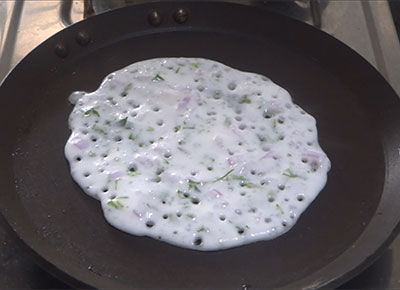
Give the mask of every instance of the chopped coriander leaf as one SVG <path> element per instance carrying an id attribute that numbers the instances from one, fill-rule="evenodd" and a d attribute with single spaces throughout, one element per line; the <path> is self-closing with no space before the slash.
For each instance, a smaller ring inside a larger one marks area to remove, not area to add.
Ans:
<path id="1" fill-rule="evenodd" d="M 136 171 L 128 170 L 127 170 L 126 174 L 130 176 L 137 176 L 142 174 Z"/>
<path id="2" fill-rule="evenodd" d="M 93 157 L 97 155 L 93 152 L 91 151 L 90 150 L 88 155 L 91 157 Z"/>
<path id="3" fill-rule="evenodd" d="M 246 231 L 245 230 L 244 228 L 239 226 L 235 226 L 235 228 L 236 228 L 238 233 L 241 234 L 242 234 Z"/>
<path id="4" fill-rule="evenodd" d="M 117 200 L 118 201 L 110 200 L 106 203 L 109 205 L 115 208 L 116 209 L 121 209 L 123 208 L 123 204 Z"/>
<path id="5" fill-rule="evenodd" d="M 175 72 L 177 75 L 179 73 L 180 69 L 180 67 L 178 67 Z"/>
<path id="6" fill-rule="evenodd" d="M 198 234 L 199 232 L 203 232 L 207 230 L 203 227 L 202 227 L 197 230 Z"/>
<path id="7" fill-rule="evenodd" d="M 177 149 L 182 152 L 187 154 L 188 152 L 186 150 L 179 146 L 177 146 Z"/>
<path id="8" fill-rule="evenodd" d="M 192 219 L 196 217 L 192 214 L 190 213 L 185 215 L 187 216 L 187 217 Z"/>
<path id="9" fill-rule="evenodd" d="M 123 127 L 126 125 L 128 118 L 129 117 L 126 117 L 118 121 L 118 124 Z"/>
<path id="10" fill-rule="evenodd" d="M 199 67 L 198 63 L 190 63 L 191 66 L 195 68 L 199 68 Z"/>
<path id="11" fill-rule="evenodd" d="M 92 108 L 84 112 L 84 115 L 88 116 L 89 115 L 97 115 L 95 116 L 100 117 L 100 115 L 96 109 L 94 108 Z"/>
<path id="12" fill-rule="evenodd" d="M 190 194 L 181 190 L 177 190 L 177 193 L 181 199 L 188 198 L 190 197 Z"/>
<path id="13" fill-rule="evenodd" d="M 121 196 L 116 198 L 120 199 L 127 199 L 130 197 L 128 196 Z"/>
<path id="14" fill-rule="evenodd" d="M 191 180 L 193 179 L 188 179 L 188 183 L 191 184 L 201 184 L 201 182 L 195 181 Z"/>
<path id="15" fill-rule="evenodd" d="M 265 142 L 267 138 L 265 138 L 267 137 L 257 133 L 256 135 L 260 142 Z"/>
<path id="16" fill-rule="evenodd" d="M 145 130 L 149 132 L 155 131 L 154 130 L 154 128 L 153 127 L 149 127 Z"/>
<path id="17" fill-rule="evenodd" d="M 159 75 L 161 74 L 156 74 L 156 76 L 151 80 L 154 82 L 164 81 L 165 79 L 161 76 Z"/>
<path id="18" fill-rule="evenodd" d="M 107 132 L 103 129 L 99 127 L 98 128 L 96 124 L 95 123 L 92 127 L 92 129 L 96 132 L 106 135 L 107 135 Z"/>
<path id="19" fill-rule="evenodd" d="M 270 120 L 272 121 L 272 128 L 275 129 L 276 129 L 276 127 L 277 123 L 275 119 Z"/>
<path id="20" fill-rule="evenodd" d="M 227 172 L 227 173 L 220 177 L 214 180 L 214 182 L 220 181 L 224 179 L 235 170 L 233 169 L 232 169 Z"/>
<path id="21" fill-rule="evenodd" d="M 241 185 L 242 187 L 251 188 L 256 188 L 261 187 L 256 184 L 249 182 L 245 182 L 247 183 L 242 183 Z"/>
<path id="22" fill-rule="evenodd" d="M 197 127 L 193 126 L 184 126 L 183 129 L 194 129 Z"/>
<path id="23" fill-rule="evenodd" d="M 127 94 L 127 93 L 132 87 L 132 83 L 130 83 L 126 85 L 123 91 L 123 94 Z"/>
<path id="24" fill-rule="evenodd" d="M 239 103 L 242 104 L 251 104 L 251 100 L 247 98 L 242 99 Z"/>
<path id="25" fill-rule="evenodd" d="M 232 173 L 231 178 L 235 180 L 247 181 L 247 179 L 243 176 L 239 175 L 235 175 L 233 174 Z"/>
<path id="26" fill-rule="evenodd" d="M 118 187 L 118 185 L 119 179 L 115 179 L 114 182 L 114 187 L 116 191 Z"/>
<path id="27" fill-rule="evenodd" d="M 128 138 L 128 139 L 133 141 L 134 139 L 135 141 L 135 136 L 134 138 L 133 134 L 130 134 Z"/>
<path id="28" fill-rule="evenodd" d="M 194 190 L 200 192 L 200 189 L 195 185 L 193 186 L 189 186 L 189 189 L 193 188 Z"/>
<path id="29" fill-rule="evenodd" d="M 228 117 L 226 117 L 224 121 L 224 125 L 227 127 L 231 126 L 232 122 L 232 119 Z"/>
<path id="30" fill-rule="evenodd" d="M 277 208 L 283 216 L 284 212 L 280 206 L 278 205 L 280 204 L 276 204 L 276 208 Z"/>
<path id="31" fill-rule="evenodd" d="M 286 171 L 281 174 L 284 175 L 290 178 L 296 178 L 299 176 L 295 174 L 288 168 L 289 169 L 284 170 Z"/>
<path id="32" fill-rule="evenodd" d="M 181 127 L 182 126 L 178 125 L 174 127 L 174 132 L 178 132 L 181 128 Z"/>
<path id="33" fill-rule="evenodd" d="M 153 206 L 148 203 L 146 203 L 146 206 L 152 209 L 158 210 L 157 209 L 157 208 Z"/>
<path id="34" fill-rule="evenodd" d="M 188 188 L 189 190 L 193 189 L 199 192 L 200 192 L 200 189 L 196 186 L 202 183 L 200 182 L 194 181 L 190 179 L 188 179 Z"/>

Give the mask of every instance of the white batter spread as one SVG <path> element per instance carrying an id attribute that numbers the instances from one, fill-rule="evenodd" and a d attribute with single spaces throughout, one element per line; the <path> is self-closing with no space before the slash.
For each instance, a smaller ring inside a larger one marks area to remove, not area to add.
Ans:
<path id="1" fill-rule="evenodd" d="M 288 92 L 264 76 L 240 71 L 214 61 L 198 58 L 158 58 L 135 63 L 109 75 L 94 93 L 76 92 L 69 97 L 75 106 L 68 120 L 72 133 L 65 147 L 65 154 L 70 164 L 72 177 L 86 193 L 100 200 L 106 220 L 117 228 L 134 235 L 152 237 L 178 246 L 200 250 L 218 250 L 276 237 L 288 231 L 325 185 L 331 162 L 319 146 L 315 119 L 293 103 Z"/>

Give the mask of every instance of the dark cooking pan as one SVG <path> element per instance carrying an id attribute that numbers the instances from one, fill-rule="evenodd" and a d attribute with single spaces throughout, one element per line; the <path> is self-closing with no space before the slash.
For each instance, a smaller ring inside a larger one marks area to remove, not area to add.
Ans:
<path id="1" fill-rule="evenodd" d="M 374 260 L 397 234 L 400 215 L 399 175 L 400 167 L 398 147 L 400 143 L 400 103 L 395 93 L 374 68 L 348 47 L 326 34 L 299 22 L 255 7 L 224 3 L 178 1 L 140 4 L 101 14 L 71 26 L 50 38 L 25 57 L 7 77 L 0 89 L 1 179 L 0 209 L 5 219 L 19 238 L 47 269 L 76 287 L 91 286 L 101 288 L 239 288 L 245 284 L 257 288 L 332 288 L 351 278 Z M 320 144 L 333 162 L 327 185 L 291 231 L 274 240 L 256 243 L 224 251 L 200 252 L 179 248 L 153 239 L 128 235 L 108 225 L 103 217 L 99 202 L 88 196 L 72 181 L 63 151 L 69 132 L 67 120 L 72 108 L 66 99 L 73 90 L 94 91 L 106 75 L 133 62 L 159 56 L 196 56 L 210 58 L 242 70 L 264 74 L 289 91 L 296 102 L 317 119 Z"/>

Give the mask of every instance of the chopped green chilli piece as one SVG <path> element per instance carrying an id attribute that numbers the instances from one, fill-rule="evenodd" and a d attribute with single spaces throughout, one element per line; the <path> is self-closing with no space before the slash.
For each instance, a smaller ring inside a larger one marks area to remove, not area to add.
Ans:
<path id="1" fill-rule="evenodd" d="M 224 179 L 235 170 L 233 169 L 232 169 L 227 172 L 227 173 L 220 177 L 214 180 L 214 182 L 220 181 Z"/>
<path id="2" fill-rule="evenodd" d="M 122 203 L 117 200 L 118 201 L 111 200 L 107 202 L 107 204 L 115 208 L 116 209 L 122 209 L 124 207 Z"/>
<path id="3" fill-rule="evenodd" d="M 271 119 L 272 124 L 272 128 L 275 129 L 276 129 L 277 123 L 276 119 Z"/>
<path id="4" fill-rule="evenodd" d="M 299 177 L 299 176 L 295 174 L 288 168 L 289 169 L 287 169 L 281 174 L 284 175 L 290 178 L 295 178 Z"/>
<path id="5" fill-rule="evenodd" d="M 244 98 L 238 103 L 243 104 L 251 104 L 251 100 L 247 98 Z"/>
<path id="6" fill-rule="evenodd" d="M 89 115 L 94 115 L 98 117 L 100 117 L 100 115 L 98 111 L 94 108 L 92 108 L 86 111 L 84 111 L 84 115 L 88 116 Z"/>
<path id="7" fill-rule="evenodd" d="M 127 170 L 127 175 L 132 176 L 136 176 L 141 175 L 139 172 L 135 171 Z"/>
<path id="8" fill-rule="evenodd" d="M 123 127 L 127 124 L 128 117 L 126 117 L 118 121 L 118 124 Z"/>
<path id="9" fill-rule="evenodd" d="M 282 209 L 279 204 L 276 204 L 276 207 L 282 215 L 284 215 L 284 211 Z"/>
<path id="10" fill-rule="evenodd" d="M 165 79 L 159 74 L 158 74 L 151 80 L 154 82 L 164 81 Z"/>

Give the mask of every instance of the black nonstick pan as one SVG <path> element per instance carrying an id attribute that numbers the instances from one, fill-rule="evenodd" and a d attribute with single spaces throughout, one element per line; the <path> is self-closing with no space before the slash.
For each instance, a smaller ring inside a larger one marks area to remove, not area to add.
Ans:
<path id="1" fill-rule="evenodd" d="M 0 209 L 11 230 L 45 268 L 75 287 L 115 288 L 188 288 L 238 289 L 244 285 L 251 288 L 334 288 L 358 273 L 377 258 L 398 232 L 400 216 L 400 158 L 398 148 L 400 144 L 400 102 L 394 91 L 371 65 L 339 41 L 305 24 L 255 7 L 230 3 L 165 1 L 158 3 L 146 2 L 98 15 L 71 26 L 47 40 L 25 57 L 8 76 L 0 87 L 0 173 Z M 179 248 L 150 238 L 131 236 L 108 225 L 103 217 L 99 202 L 88 196 L 73 182 L 63 151 L 69 132 L 67 120 L 72 108 L 67 99 L 74 90 L 94 91 L 106 75 L 133 62 L 160 56 L 193 56 L 209 58 L 239 69 L 264 74 L 290 92 L 295 102 L 317 119 L 320 143 L 332 162 L 327 185 L 290 231 L 276 239 L 222 251 L 201 252 Z"/>

